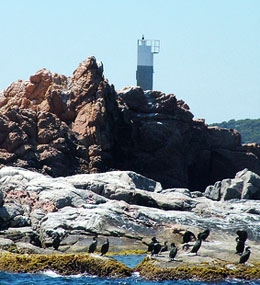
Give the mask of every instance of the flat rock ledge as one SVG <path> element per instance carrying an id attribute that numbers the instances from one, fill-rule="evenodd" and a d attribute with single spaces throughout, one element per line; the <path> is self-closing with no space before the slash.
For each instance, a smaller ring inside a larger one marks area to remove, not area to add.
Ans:
<path id="1" fill-rule="evenodd" d="M 178 251 L 176 256 L 173 261 L 169 261 L 169 252 L 164 252 L 156 256 L 147 255 L 140 264 L 137 265 L 134 270 L 138 272 L 141 276 L 150 280 L 155 280 L 159 281 L 166 280 L 184 280 L 217 281 L 229 279 L 254 280 L 260 279 L 260 262 L 259 258 L 260 254 L 259 247 L 259 242 L 247 241 L 247 244 L 250 243 L 251 253 L 249 260 L 244 264 L 239 264 L 240 256 L 234 252 L 233 238 L 222 233 L 210 236 L 207 240 L 202 243 L 197 255 L 190 252 L 193 242 L 188 243 L 190 249 L 182 249 L 183 244 L 177 244 Z"/>
<path id="2" fill-rule="evenodd" d="M 160 261 L 147 257 L 134 269 L 140 273 L 140 275 L 150 280 L 158 281 L 169 280 L 195 280 L 212 282 L 213 281 L 222 281 L 228 279 L 255 280 L 260 279 L 260 262 L 248 265 L 229 263 L 222 261 L 207 262 L 194 264 L 180 263 L 177 265 L 168 265 L 178 261 L 169 263 Z"/>

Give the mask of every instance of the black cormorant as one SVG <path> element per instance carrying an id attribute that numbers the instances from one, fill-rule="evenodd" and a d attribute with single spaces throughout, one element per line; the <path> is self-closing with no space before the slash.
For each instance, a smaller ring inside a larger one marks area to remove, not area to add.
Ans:
<path id="1" fill-rule="evenodd" d="M 236 239 L 237 244 L 236 249 L 236 254 L 242 255 L 241 254 L 243 253 L 245 246 L 245 242 L 240 240 L 238 236 Z"/>
<path id="2" fill-rule="evenodd" d="M 148 250 L 148 252 L 152 252 L 154 248 L 154 245 L 159 242 L 157 241 L 156 237 L 153 237 L 151 242 L 148 246 L 147 252 Z"/>
<path id="3" fill-rule="evenodd" d="M 239 262 L 239 263 L 243 264 L 243 263 L 247 262 L 248 258 L 249 259 L 251 251 L 250 252 L 250 248 L 249 246 L 247 247 L 246 248 L 244 252 L 241 256 Z"/>
<path id="4" fill-rule="evenodd" d="M 197 237 L 199 238 L 197 239 L 200 239 L 204 241 L 206 240 L 210 233 L 210 231 L 211 230 L 208 229 L 204 230 L 205 231 L 199 233 Z"/>
<path id="5" fill-rule="evenodd" d="M 247 240 L 248 236 L 247 231 L 243 230 L 239 230 L 236 232 L 238 236 L 240 241 L 244 241 L 245 242 Z"/>
<path id="6" fill-rule="evenodd" d="M 165 240 L 164 245 L 161 249 L 161 252 L 169 251 L 168 250 L 167 240 L 166 242 Z"/>
<path id="7" fill-rule="evenodd" d="M 52 245 L 55 250 L 59 250 L 58 249 L 60 245 L 61 239 L 59 233 L 56 232 L 52 234 L 53 240 Z"/>
<path id="8" fill-rule="evenodd" d="M 202 241 L 203 240 L 198 238 L 190 252 L 191 253 L 195 253 L 197 256 L 197 253 L 201 246 Z"/>
<path id="9" fill-rule="evenodd" d="M 196 240 L 196 236 L 190 231 L 186 231 L 183 236 L 183 242 L 181 243 L 187 243 L 193 240 L 193 239 Z"/>
<path id="10" fill-rule="evenodd" d="M 171 248 L 169 254 L 170 261 L 173 261 L 176 255 L 178 250 L 175 244 L 176 243 L 171 243 Z"/>
<path id="11" fill-rule="evenodd" d="M 101 248 L 101 254 L 102 256 L 106 254 L 108 252 L 109 246 L 109 240 L 107 239 L 103 244 Z"/>
<path id="12" fill-rule="evenodd" d="M 160 243 L 158 241 L 156 244 L 155 242 L 153 249 L 151 253 L 153 255 L 158 255 L 160 252 L 162 247 Z"/>
<path id="13" fill-rule="evenodd" d="M 88 253 L 94 253 L 95 249 L 96 251 L 97 243 L 97 237 L 93 237 L 93 240 L 89 247 Z"/>
<path id="14" fill-rule="evenodd" d="M 33 232 L 30 234 L 30 243 L 36 246 L 41 247 L 42 247 L 41 241 L 39 235 L 37 233 Z"/>

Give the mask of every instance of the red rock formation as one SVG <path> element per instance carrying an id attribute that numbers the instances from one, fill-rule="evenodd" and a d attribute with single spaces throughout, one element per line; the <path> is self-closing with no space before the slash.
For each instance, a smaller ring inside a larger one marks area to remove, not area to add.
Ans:
<path id="1" fill-rule="evenodd" d="M 193 120 L 193 115 L 184 101 L 176 99 L 175 94 L 166 94 L 156 91 L 145 92 L 138 87 L 128 87 L 116 93 L 103 76 L 103 66 L 94 57 L 90 57 L 83 61 L 70 77 L 53 73 L 45 69 L 41 69 L 27 81 L 18 81 L 11 84 L 3 93 L 0 103 L 0 164 L 25 167 L 55 176 L 64 176 L 78 173 L 101 172 L 111 168 L 123 170 L 132 170 L 161 182 L 164 187 L 188 187 L 192 190 L 204 190 L 206 186 L 224 178 L 234 177 L 235 173 L 245 168 L 260 174 L 259 153 L 258 146 L 242 146 L 240 134 L 234 130 L 207 127 L 203 120 Z"/>
<path id="2" fill-rule="evenodd" d="M 52 73 L 45 69 L 39 70 L 36 74 L 31 76 L 29 81 L 19 81 L 11 84 L 3 93 L 0 103 L 1 116 L 0 121 L 1 132 L 0 137 L 0 163 L 7 165 L 20 166 L 41 171 L 55 176 L 66 175 L 78 172 L 87 172 L 95 167 L 95 171 L 103 170 L 105 163 L 94 163 L 98 158 L 92 159 L 89 169 L 89 162 L 88 147 L 99 144 L 104 152 L 110 149 L 113 142 L 113 132 L 110 133 L 111 110 L 107 110 L 107 101 L 110 106 L 115 106 L 115 98 L 112 103 L 108 102 L 116 94 L 104 79 L 101 68 L 97 66 L 97 62 L 94 57 L 90 57 L 86 61 L 82 62 L 74 72 L 72 78 Z M 98 159 L 102 161 L 100 153 Z"/>

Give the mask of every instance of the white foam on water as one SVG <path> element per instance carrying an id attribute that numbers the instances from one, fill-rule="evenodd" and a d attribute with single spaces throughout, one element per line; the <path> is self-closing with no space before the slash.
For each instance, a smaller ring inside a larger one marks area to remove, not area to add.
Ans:
<path id="1" fill-rule="evenodd" d="M 133 272 L 132 275 L 132 277 L 140 277 L 140 273 L 138 272 Z"/>
<path id="2" fill-rule="evenodd" d="M 96 278 L 99 276 L 86 274 L 82 273 L 84 274 L 67 275 L 66 276 L 62 275 L 59 274 L 51 270 L 44 270 L 46 271 L 42 271 L 41 274 L 42 274 L 49 277 L 54 278 L 62 277 L 71 278 L 80 278 L 85 276 L 86 277 Z"/>
<path id="3" fill-rule="evenodd" d="M 53 278 L 62 277 L 62 275 L 58 274 L 55 272 L 51 270 L 46 270 L 40 273 L 42 273 L 42 274 Z"/>

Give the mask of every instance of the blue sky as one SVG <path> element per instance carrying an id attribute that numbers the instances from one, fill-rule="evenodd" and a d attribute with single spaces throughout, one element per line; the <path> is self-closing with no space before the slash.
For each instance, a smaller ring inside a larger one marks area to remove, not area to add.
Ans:
<path id="1" fill-rule="evenodd" d="M 167 93 L 173 93 L 188 104 L 195 118 L 203 118 L 208 124 L 233 119 L 260 118 L 260 0 L 163 0 L 159 1 L 149 0 L 90 0 L 47 0 L 43 1 L 23 0 L 9 0 L 0 2 L 1 15 L 0 20 L 1 39 L 0 52 L 0 90 L 7 88 L 9 84 L 19 79 L 26 80 L 43 67 L 70 77 L 80 62 L 93 55 L 104 63 L 104 75 L 117 90 L 130 85 L 136 85 L 137 41 L 144 34 L 145 38 L 160 40 L 161 50 L 154 58 L 154 89 Z"/>

